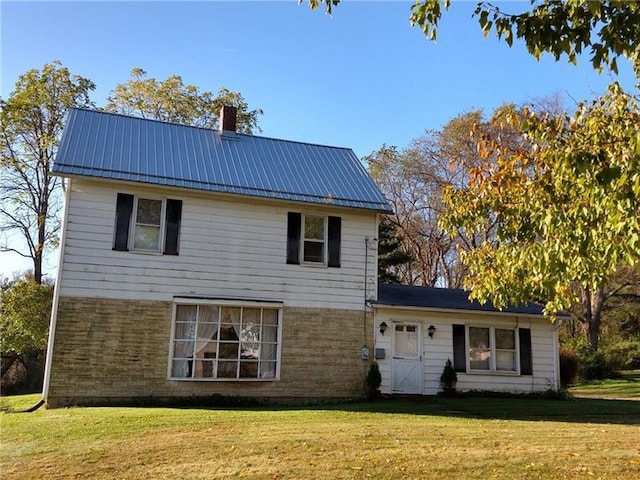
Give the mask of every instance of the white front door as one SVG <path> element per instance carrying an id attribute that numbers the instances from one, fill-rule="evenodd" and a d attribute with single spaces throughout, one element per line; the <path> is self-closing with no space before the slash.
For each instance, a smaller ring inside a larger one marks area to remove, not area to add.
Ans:
<path id="1" fill-rule="evenodd" d="M 421 357 L 420 324 L 404 323 L 394 323 L 393 356 L 392 362 L 393 366 L 393 393 L 416 394 L 422 394 L 422 361 Z"/>

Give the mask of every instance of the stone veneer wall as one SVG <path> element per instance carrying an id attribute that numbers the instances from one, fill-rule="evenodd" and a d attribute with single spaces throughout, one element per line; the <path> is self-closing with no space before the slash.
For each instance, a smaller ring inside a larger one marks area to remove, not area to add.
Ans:
<path id="1" fill-rule="evenodd" d="M 178 397 L 204 397 L 216 395 L 255 398 L 296 403 L 332 399 L 361 397 L 364 393 L 364 379 L 369 364 L 359 357 L 364 338 L 362 311 L 329 309 L 284 308 L 280 381 L 167 381 L 172 302 L 166 302 L 60 297 L 58 309 L 49 392 L 47 403 L 49 407 L 103 403 L 116 403 L 138 398 L 165 400 Z M 372 319 L 369 313 L 367 320 L 367 345 L 372 346 Z"/>

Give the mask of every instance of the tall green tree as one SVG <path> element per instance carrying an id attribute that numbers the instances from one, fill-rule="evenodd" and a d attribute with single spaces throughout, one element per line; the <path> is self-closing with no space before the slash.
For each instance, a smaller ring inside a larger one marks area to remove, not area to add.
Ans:
<path id="1" fill-rule="evenodd" d="M 507 108 L 494 118 L 495 132 L 484 133 L 477 139 L 479 152 L 486 161 L 472 170 L 468 188 L 447 188 L 443 198 L 449 209 L 441 219 L 441 225 L 453 235 L 461 228 L 472 233 L 485 228 L 488 222 L 496 222 L 496 245 L 484 244 L 460 255 L 469 270 L 465 286 L 472 288 L 472 297 L 482 301 L 488 298 L 498 307 L 535 300 L 544 302 L 546 314 L 552 315 L 576 305 L 580 308 L 572 310 L 587 327 L 589 345 L 594 351 L 598 348 L 602 310 L 606 299 L 616 292 L 609 280 L 621 265 L 635 266 L 640 258 L 640 114 L 637 98 L 627 94 L 615 83 L 603 97 L 581 105 L 573 115 L 544 115 L 522 108 Z M 521 133 L 519 144 L 505 143 L 500 134 L 502 128 L 514 129 Z"/>
<path id="2" fill-rule="evenodd" d="M 201 91 L 197 86 L 190 84 L 185 85 L 181 77 L 173 74 L 164 80 L 150 79 L 142 68 L 136 67 L 131 72 L 130 78 L 127 82 L 117 85 L 108 98 L 104 108 L 108 111 L 147 118 L 207 128 L 218 128 L 220 110 L 224 105 L 236 107 L 238 131 L 249 134 L 260 130 L 257 118 L 264 113 L 260 108 L 251 110 L 241 93 L 231 91 L 224 87 L 219 90 L 217 96 L 209 91 Z"/>
<path id="3" fill-rule="evenodd" d="M 57 246 L 60 226 L 60 195 L 61 179 L 50 175 L 50 166 L 57 151 L 66 113 L 72 107 L 92 107 L 89 94 L 96 86 L 88 79 L 72 73 L 57 60 L 39 69 L 32 69 L 19 77 L 14 90 L 7 99 L 0 99 L 0 230 L 3 234 L 0 244 L 0 251 L 13 252 L 33 261 L 33 273 L 36 283 L 42 283 L 42 272 L 43 257 L 47 248 Z M 24 246 L 20 247 L 16 240 L 8 241 L 16 237 L 23 240 Z"/>
<path id="4" fill-rule="evenodd" d="M 380 222 L 378 230 L 378 282 L 395 284 L 402 283 L 401 275 L 401 271 L 407 268 L 413 260 L 413 256 L 404 250 L 403 238 L 398 232 L 396 227 L 389 218 L 385 216 Z"/>

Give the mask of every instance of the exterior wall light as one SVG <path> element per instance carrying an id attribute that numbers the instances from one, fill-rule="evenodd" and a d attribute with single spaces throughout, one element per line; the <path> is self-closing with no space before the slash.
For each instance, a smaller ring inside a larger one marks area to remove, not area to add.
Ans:
<path id="1" fill-rule="evenodd" d="M 386 331 L 388 326 L 387 326 L 386 322 L 385 323 L 384 321 L 380 324 L 379 329 L 380 332 L 383 336 L 385 332 Z"/>
<path id="2" fill-rule="evenodd" d="M 427 330 L 428 332 L 428 336 L 432 339 L 436 331 L 436 327 L 434 325 L 430 325 Z"/>

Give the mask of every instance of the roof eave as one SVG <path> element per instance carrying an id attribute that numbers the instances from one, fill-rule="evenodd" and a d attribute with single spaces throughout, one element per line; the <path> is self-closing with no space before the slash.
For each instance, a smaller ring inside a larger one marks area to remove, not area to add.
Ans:
<path id="1" fill-rule="evenodd" d="M 377 302 L 372 302 L 372 308 L 387 308 L 401 310 L 415 310 L 456 314 L 463 313 L 483 315 L 516 316 L 524 316 L 538 318 L 547 318 L 544 314 L 514 312 L 495 310 L 462 309 L 454 308 L 431 307 L 410 305 L 389 304 L 375 301 Z"/>
<path id="2" fill-rule="evenodd" d="M 112 178 L 104 176 L 72 173 L 51 169 L 50 173 L 54 176 L 64 178 L 80 178 L 119 184 L 137 186 L 143 185 L 147 187 L 196 192 L 203 194 L 208 194 L 222 196 L 249 198 L 267 201 L 285 202 L 320 207 L 343 209 L 362 211 L 380 214 L 389 214 L 394 212 L 390 207 L 386 209 L 381 206 L 375 207 L 344 205 L 326 202 L 318 202 L 306 201 L 298 199 L 289 199 L 276 196 L 268 196 L 254 195 L 213 190 L 184 186 L 168 185 L 152 182 Z M 360 202 L 355 199 L 354 202 Z"/>

